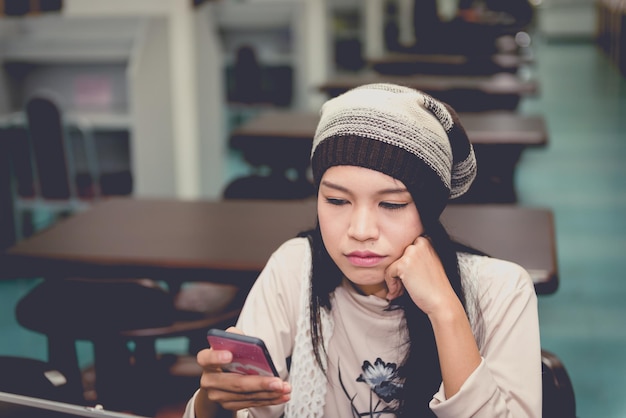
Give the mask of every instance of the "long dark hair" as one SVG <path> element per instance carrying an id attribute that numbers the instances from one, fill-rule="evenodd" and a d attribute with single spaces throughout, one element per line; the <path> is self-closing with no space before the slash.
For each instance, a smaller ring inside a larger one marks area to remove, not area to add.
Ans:
<path id="1" fill-rule="evenodd" d="M 434 416 L 428 405 L 434 393 L 436 393 L 442 380 L 436 344 L 431 325 L 427 316 L 412 300 L 407 292 L 391 302 L 390 309 L 402 309 L 404 313 L 404 321 L 399 332 L 407 332 L 409 345 L 406 356 L 402 363 L 402 368 L 404 383 L 403 391 L 399 399 L 398 416 L 411 417 Z M 315 228 L 299 235 L 309 237 L 312 253 L 311 286 L 311 308 L 310 312 L 311 334 L 315 357 L 320 368 L 324 369 L 322 358 L 326 353 L 319 351 L 323 349 L 323 338 L 320 317 L 321 309 L 331 310 L 331 294 L 341 284 L 343 274 L 331 258 L 324 245 L 319 224 Z M 433 209 L 433 205 L 440 206 L 441 202 L 433 202 L 426 199 L 416 200 L 420 187 L 416 190 L 411 186 L 413 196 L 421 216 L 424 233 L 428 235 L 433 247 L 440 259 L 452 287 L 467 312 L 466 297 L 462 284 L 457 255 L 458 252 L 481 253 L 467 246 L 452 240 L 438 218 L 440 210 Z"/>

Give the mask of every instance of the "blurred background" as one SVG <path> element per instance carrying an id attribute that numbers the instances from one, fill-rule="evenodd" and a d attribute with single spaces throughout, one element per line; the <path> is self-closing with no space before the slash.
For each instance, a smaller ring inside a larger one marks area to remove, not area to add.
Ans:
<path id="1" fill-rule="evenodd" d="M 431 61 L 413 73 L 441 76 L 490 77 L 504 73 L 523 83 L 536 83 L 533 92 L 520 93 L 506 112 L 542 117 L 549 140 L 546 145 L 526 148 L 516 162 L 513 182 L 517 194 L 512 198 L 495 198 L 495 202 L 550 209 L 554 214 L 560 285 L 555 293 L 539 296 L 542 347 L 557 353 L 566 367 L 574 387 L 578 417 L 626 417 L 626 358 L 626 285 L 622 279 L 626 266 L 626 29 L 626 2 L 594 0 L 475 1 L 333 0 L 195 0 L 63 0 L 4 1 L 0 27 L 0 244 L 3 250 L 58 221 L 56 213 L 43 204 L 25 213 L 15 213 L 16 201 L 35 197 L 38 191 L 32 176 L 37 163 L 28 142 L 28 102 L 34 95 L 52 99 L 63 120 L 75 182 L 76 211 L 95 197 L 118 196 L 215 199 L 246 193 L 272 184 L 291 198 L 309 198 L 312 190 L 303 173 L 281 160 L 296 159 L 279 147 L 270 151 L 284 175 L 280 183 L 270 183 L 273 160 L 256 160 L 230 140 L 234 131 L 268 111 L 303 112 L 314 115 L 328 95 L 321 86 L 336 77 L 381 74 L 380 58 L 390 56 L 428 56 Z M 46 336 L 22 327 L 15 319 L 15 305 L 42 280 L 25 278 L 0 281 L 0 356 L 23 356 L 47 361 Z M 186 340 L 176 338 L 158 342 L 158 352 L 186 353 Z M 88 370 L 94 359 L 90 342 L 78 341 L 80 367 Z M 175 399 L 156 414 L 176 416 L 184 399 Z M 471 113 L 483 100 L 470 97 L 458 103 Z M 406 74 L 408 70 L 396 61 L 386 75 Z M 449 66 L 465 56 L 462 71 Z M 235 181 L 248 178 L 256 182 L 248 184 Z"/>

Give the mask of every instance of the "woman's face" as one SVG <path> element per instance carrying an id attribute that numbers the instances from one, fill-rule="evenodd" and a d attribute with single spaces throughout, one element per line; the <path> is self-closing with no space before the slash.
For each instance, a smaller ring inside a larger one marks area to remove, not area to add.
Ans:
<path id="1" fill-rule="evenodd" d="M 423 226 L 417 209 L 410 194 L 402 182 L 380 172 L 357 166 L 334 166 L 326 170 L 321 179 L 318 197 L 318 215 L 323 241 L 331 257 L 347 278 L 366 294 L 385 298 L 387 291 L 384 278 L 385 269 L 403 254 L 405 248 L 412 243 L 423 231 Z"/>

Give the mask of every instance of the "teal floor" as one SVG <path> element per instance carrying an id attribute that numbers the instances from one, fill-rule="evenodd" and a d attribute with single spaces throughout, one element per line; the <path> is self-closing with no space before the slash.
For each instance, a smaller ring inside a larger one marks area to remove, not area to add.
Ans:
<path id="1" fill-rule="evenodd" d="M 542 345 L 561 357 L 574 383 L 579 417 L 624 418 L 626 414 L 626 286 L 625 278 L 626 262 L 626 82 L 594 44 L 549 43 L 536 45 L 537 63 L 536 69 L 541 83 L 541 93 L 536 99 L 524 100 L 522 111 L 543 114 L 547 120 L 550 136 L 548 148 L 529 150 L 524 154 L 516 179 L 522 205 L 551 207 L 555 215 L 558 259 L 561 282 L 556 294 L 539 298 Z"/>
<path id="2" fill-rule="evenodd" d="M 522 112 L 543 114 L 547 120 L 551 141 L 547 148 L 528 150 L 523 156 L 518 173 L 517 182 L 521 205 L 549 207 L 555 212 L 558 258 L 561 283 L 556 295 L 540 296 L 540 316 L 543 347 L 556 353 L 567 367 L 575 387 L 579 418 L 626 418 L 626 283 L 623 275 L 626 268 L 626 82 L 593 43 L 542 43 L 537 39 L 533 49 L 537 59 L 535 70 L 541 83 L 541 92 L 536 98 L 525 99 L 520 107 Z M 29 280 L 0 282 L 0 355 L 17 355 L 46 359 L 44 337 L 20 328 L 14 318 L 15 302 L 37 282 Z M 82 364 L 90 363 L 90 347 L 86 342 L 78 348 Z M 180 348 L 180 340 L 162 345 L 163 350 Z M 234 172 L 242 169 L 236 158 L 231 161 Z"/>

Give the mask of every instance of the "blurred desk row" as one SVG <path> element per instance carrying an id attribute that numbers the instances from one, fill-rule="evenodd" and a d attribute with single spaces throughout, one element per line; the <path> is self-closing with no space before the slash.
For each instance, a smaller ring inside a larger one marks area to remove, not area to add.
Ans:
<path id="1" fill-rule="evenodd" d="M 223 201 L 191 201 L 121 198 L 111 198 L 96 205 L 14 245 L 2 255 L 0 273 L 3 278 L 21 278 L 34 277 L 149 278 L 168 281 L 213 281 L 234 284 L 243 288 L 251 285 L 271 254 L 282 242 L 314 226 L 316 218 L 316 200 L 280 201 L 243 200 Z M 497 257 L 517 262 L 529 271 L 539 294 L 554 293 L 558 286 L 558 274 L 553 216 L 550 210 L 509 205 L 451 205 L 445 210 L 442 219 L 451 236 L 464 243 Z"/>
<path id="2" fill-rule="evenodd" d="M 44 110 L 39 105 L 36 119 L 31 111 L 30 125 L 25 111 L 0 115 L 0 207 L 0 247 L 4 248 L 33 230 L 33 218 L 35 211 L 46 206 L 43 200 L 48 200 L 47 208 L 55 207 L 55 213 L 59 213 L 64 208 L 73 209 L 84 206 L 90 198 L 100 195 L 126 195 L 131 193 L 133 188 L 133 174 L 131 168 L 131 139 L 132 121 L 129 114 L 121 111 L 117 112 L 74 111 L 53 113 L 49 107 Z"/>
<path id="3" fill-rule="evenodd" d="M 390 52 L 380 57 L 370 58 L 368 62 L 372 69 L 380 74 L 395 75 L 427 74 L 476 76 L 481 75 L 491 75 L 501 73 L 516 73 L 525 66 L 533 63 L 533 58 L 514 53 L 475 54 L 477 55 L 444 53 L 424 53 Z"/>
<path id="4" fill-rule="evenodd" d="M 127 194 L 132 191 L 131 156 L 131 141 L 133 122 L 129 113 L 121 111 L 74 111 L 62 112 L 62 119 L 66 137 L 66 157 L 75 169 L 77 175 L 85 175 L 89 170 L 87 147 L 93 145 L 97 160 L 97 171 L 105 178 L 105 182 L 118 181 L 118 177 L 123 176 L 123 181 L 118 184 L 105 184 L 107 194 Z M 27 196 L 32 194 L 33 170 L 31 166 L 34 162 L 33 147 L 32 141 L 28 137 L 28 125 L 25 112 L 15 112 L 8 114 L 0 115 L 0 140 L 4 149 L 11 154 L 15 176 L 17 177 L 17 194 Z"/>
<path id="5" fill-rule="evenodd" d="M 130 115 L 126 112 L 101 112 L 79 111 L 68 111 L 63 113 L 65 121 L 69 124 L 84 124 L 96 131 L 120 131 L 129 130 L 131 126 L 131 120 Z M 22 112 L 16 112 L 7 114 L 0 115 L 0 129 L 5 129 L 14 126 L 18 126 L 22 127 L 26 125 L 26 115 Z"/>
<path id="6" fill-rule="evenodd" d="M 525 115 L 510 111 L 495 111 L 491 112 L 468 112 L 458 114 L 474 147 L 479 169 L 477 178 L 469 192 L 463 198 L 464 203 L 513 203 L 518 200 L 514 182 L 515 169 L 523 151 L 529 147 L 539 147 L 546 146 L 548 142 L 548 132 L 544 118 L 538 115 Z M 305 190 L 313 191 L 306 183 L 307 171 L 309 164 L 311 144 L 319 118 L 318 112 L 286 111 L 265 111 L 231 131 L 230 144 L 233 148 L 241 151 L 247 162 L 254 166 L 269 166 L 271 171 L 270 176 L 280 177 L 289 169 L 295 170 L 297 179 L 292 179 L 293 183 L 299 182 Z M 244 196 L 248 193 L 261 193 L 258 184 L 251 187 L 251 182 L 242 179 L 234 182 L 224 191 L 227 197 L 237 197 Z M 268 183 L 272 187 L 286 189 L 277 181 Z"/>
<path id="7" fill-rule="evenodd" d="M 449 104 L 458 112 L 472 112 L 496 110 L 516 110 L 522 97 L 539 94 L 539 81 L 531 79 L 524 79 L 518 75 L 505 72 L 487 75 L 445 75 L 423 74 L 398 75 L 371 73 L 365 72 L 356 74 L 338 74 L 320 85 L 319 89 L 332 97 L 363 84 L 376 83 L 392 83 L 407 86 L 424 92 Z"/>

